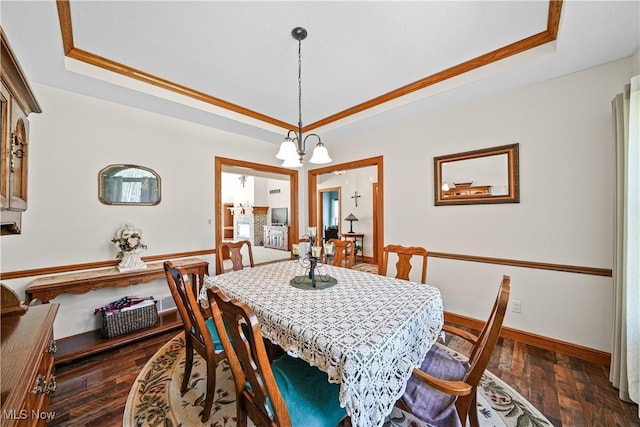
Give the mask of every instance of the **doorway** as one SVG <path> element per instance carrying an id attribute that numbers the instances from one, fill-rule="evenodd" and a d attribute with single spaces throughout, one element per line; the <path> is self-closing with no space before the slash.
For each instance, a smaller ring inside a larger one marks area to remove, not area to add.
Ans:
<path id="1" fill-rule="evenodd" d="M 341 217 L 341 191 L 340 187 L 332 187 L 330 188 L 323 188 L 318 190 L 318 209 L 319 213 L 317 226 L 319 231 L 322 231 L 322 235 L 325 242 L 332 238 L 338 238 L 340 230 L 339 226 Z"/>
<path id="2" fill-rule="evenodd" d="M 229 215 L 231 208 L 237 208 L 228 200 L 223 200 L 223 175 L 236 174 L 241 177 L 246 176 L 242 181 L 244 185 L 254 178 L 265 178 L 286 181 L 289 196 L 286 202 L 287 206 L 272 206 L 276 208 L 287 207 L 289 216 L 288 227 L 288 235 L 297 236 L 299 219 L 298 204 L 298 171 L 290 169 L 216 156 L 214 176 L 215 182 L 214 188 L 215 218 L 215 235 L 216 249 L 222 240 L 229 240 L 230 235 L 236 238 L 240 227 L 234 230 L 235 215 Z M 266 216 L 263 226 L 263 221 L 255 222 L 254 227 L 262 227 L 271 223 L 271 206 L 263 212 Z M 265 246 L 255 246 L 254 255 L 256 263 L 260 263 L 257 253 Z M 282 259 L 288 259 L 290 248 L 278 252 L 282 254 Z M 260 230 L 254 229 L 248 237 L 261 235 Z M 216 272 L 221 270 L 216 255 Z M 248 211 L 258 213 L 258 209 L 244 209 Z M 267 205 L 269 203 L 261 200 L 260 205 Z M 241 231 L 246 235 L 246 225 Z M 253 239 L 258 243 L 264 239 Z M 273 255 L 268 255 L 270 262 Z"/>
<path id="3" fill-rule="evenodd" d="M 382 253 L 384 238 L 384 215 L 383 202 L 384 198 L 383 171 L 383 156 L 378 156 L 370 158 L 334 165 L 308 171 L 309 207 L 309 226 L 319 226 L 323 221 L 323 212 L 321 192 L 322 182 L 331 174 L 341 177 L 339 181 L 334 177 L 330 179 L 343 184 L 331 186 L 341 188 L 341 196 L 340 215 L 338 227 L 342 230 L 345 219 L 343 215 L 352 214 L 360 221 L 352 225 L 362 227 L 358 232 L 365 234 L 364 248 L 369 247 L 369 252 L 364 255 L 365 262 L 376 264 L 382 259 Z M 360 173 L 359 182 L 355 188 L 350 173 L 356 174 Z M 362 178 L 362 173 L 366 168 L 365 179 Z"/>

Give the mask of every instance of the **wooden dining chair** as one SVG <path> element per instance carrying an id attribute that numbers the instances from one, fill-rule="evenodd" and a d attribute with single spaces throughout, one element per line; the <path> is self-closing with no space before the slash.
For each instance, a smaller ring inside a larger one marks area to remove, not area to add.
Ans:
<path id="1" fill-rule="evenodd" d="M 406 391 L 397 404 L 398 407 L 433 425 L 456 426 L 465 426 L 468 418 L 471 427 L 479 427 L 476 401 L 477 387 L 498 341 L 510 294 L 510 276 L 503 276 L 499 291 L 490 315 L 482 330 L 478 336 L 457 328 L 449 326 L 444 327 L 445 332 L 454 333 L 473 344 L 468 362 L 459 360 L 438 344 L 433 345 L 419 368 L 414 369 L 412 377 L 408 381 Z"/>
<path id="2" fill-rule="evenodd" d="M 396 254 L 398 259 L 396 266 L 396 273 L 395 278 L 406 280 L 409 280 L 409 274 L 412 267 L 411 260 L 413 256 L 418 256 L 422 257 L 421 272 L 421 283 L 426 284 L 427 266 L 427 258 L 428 254 L 425 248 L 415 246 L 407 247 L 391 244 L 393 245 L 386 245 L 383 249 L 383 258 L 379 270 L 379 274 L 386 276 L 390 253 Z"/>
<path id="3" fill-rule="evenodd" d="M 332 265 L 337 266 L 342 266 L 348 268 L 352 268 L 355 262 L 355 243 L 351 240 L 347 240 L 331 239 L 327 242 L 335 244 L 335 249 L 333 257 Z"/>
<path id="4" fill-rule="evenodd" d="M 197 300 L 196 294 L 188 275 L 184 269 L 176 266 L 171 261 L 166 261 L 163 266 L 170 290 L 182 320 L 184 330 L 186 355 L 184 374 L 180 389 L 182 394 L 186 393 L 191 375 L 194 356 L 194 350 L 200 354 L 206 364 L 206 390 L 204 408 L 200 415 L 203 423 L 208 420 L 211 410 L 214 396 L 217 364 L 226 357 L 223 347 L 212 319 L 205 320 L 203 313 Z"/>
<path id="5" fill-rule="evenodd" d="M 233 376 L 236 390 L 237 426 L 246 427 L 248 417 L 257 426 L 281 427 L 300 426 L 335 427 L 346 415 L 346 410 L 339 405 L 339 385 L 329 383 L 327 374 L 312 366 L 303 360 L 285 354 L 272 363 L 269 362 L 262 337 L 260 324 L 253 310 L 246 304 L 236 300 L 231 300 L 218 288 L 214 286 L 207 291 L 211 315 L 219 331 L 227 325 L 233 344 L 225 333 L 221 338 Z"/>
<path id="6" fill-rule="evenodd" d="M 230 259 L 232 263 L 232 267 L 233 271 L 241 270 L 246 266 L 255 267 L 251 242 L 247 240 L 241 240 L 239 241 L 222 241 L 217 251 L 219 262 L 222 272 L 224 272 L 224 262 L 226 259 Z M 249 260 L 249 264 L 245 265 L 243 261 L 243 256 L 242 252 L 245 245 Z"/>

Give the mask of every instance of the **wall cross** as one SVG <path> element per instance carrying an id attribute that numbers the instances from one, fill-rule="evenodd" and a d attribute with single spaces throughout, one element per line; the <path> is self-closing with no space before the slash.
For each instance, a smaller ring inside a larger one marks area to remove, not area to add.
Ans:
<path id="1" fill-rule="evenodd" d="M 355 191 L 354 194 L 355 195 L 350 197 L 353 198 L 354 198 L 356 208 L 358 205 L 358 198 L 362 197 L 362 196 L 357 194 L 357 191 Z"/>

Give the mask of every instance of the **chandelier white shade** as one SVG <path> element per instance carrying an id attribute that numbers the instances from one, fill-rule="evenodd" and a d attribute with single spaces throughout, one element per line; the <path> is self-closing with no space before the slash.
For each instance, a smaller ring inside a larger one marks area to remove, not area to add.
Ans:
<path id="1" fill-rule="evenodd" d="M 288 159 L 297 158 L 297 149 L 295 144 L 293 140 L 287 137 L 280 145 L 280 149 L 276 155 L 276 158 L 285 161 Z"/>
<path id="2" fill-rule="evenodd" d="M 329 156 L 328 149 L 319 141 L 313 151 L 312 156 L 309 161 L 314 164 L 325 164 L 330 162 L 333 160 Z"/>
<path id="3" fill-rule="evenodd" d="M 308 138 L 314 136 L 318 139 L 309 162 L 315 164 L 325 164 L 333 161 L 330 157 L 327 149 L 322 142 L 319 135 L 315 134 L 310 134 L 303 138 L 302 128 L 301 73 L 301 41 L 307 37 L 307 31 L 301 27 L 297 27 L 292 30 L 292 37 L 298 41 L 298 104 L 299 110 L 298 127 L 297 132 L 293 130 L 289 130 L 276 155 L 276 159 L 283 160 L 282 167 L 294 168 L 301 167 L 303 158 L 306 153 L 306 143 Z"/>

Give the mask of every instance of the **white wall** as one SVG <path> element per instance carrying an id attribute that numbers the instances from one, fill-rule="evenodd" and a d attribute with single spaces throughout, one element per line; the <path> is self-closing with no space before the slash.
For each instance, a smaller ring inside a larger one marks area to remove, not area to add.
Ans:
<path id="1" fill-rule="evenodd" d="M 420 245 L 434 251 L 604 268 L 612 268 L 614 146 L 610 102 L 632 75 L 630 58 L 448 110 L 428 115 L 353 139 L 333 142 L 329 148 L 335 164 L 380 155 L 384 156 L 385 243 Z M 115 231 L 128 221 L 143 229 L 149 255 L 214 248 L 214 159 L 216 155 L 275 165 L 275 145 L 38 85 L 32 85 L 44 113 L 31 116 L 29 208 L 23 216 L 23 234 L 0 238 L 2 271 L 14 271 L 113 259 L 115 252 L 109 241 Z M 430 258 L 428 282 L 441 288 L 446 310 L 479 319 L 486 318 L 502 274 L 512 275 L 512 298 L 522 301 L 522 314 L 508 313 L 505 325 L 605 351 L 610 350 L 612 278 Z M 521 204 L 433 206 L 433 156 L 520 142 Z M 109 163 L 134 163 L 152 168 L 162 176 L 162 203 L 154 207 L 104 206 L 97 199 L 97 172 Z M 109 289 L 55 298 L 62 306 L 55 323 L 54 335 L 58 338 L 97 328 L 91 309 L 127 294 L 169 295 L 164 282 L 121 289 Z M 301 229 L 305 229 L 307 216 L 306 173 L 299 175 Z M 21 295 L 31 279 L 4 280 Z M 388 141 L 403 141 L 403 150 Z"/>
<path id="2" fill-rule="evenodd" d="M 264 163 L 275 160 L 276 145 L 246 138 L 174 119 L 40 85 L 32 84 L 33 89 L 44 113 L 30 115 L 29 206 L 23 217 L 22 235 L 4 236 L 0 239 L 2 271 L 33 269 L 114 259 L 116 254 L 110 239 L 125 222 L 130 222 L 143 230 L 148 249 L 146 255 L 214 249 L 214 156 L 220 156 Z M 126 163 L 142 165 L 154 169 L 161 177 L 162 200 L 158 206 L 131 207 L 102 205 L 97 194 L 98 171 L 110 163 Z M 153 296 L 157 298 L 170 295 L 165 280 L 152 283 L 125 288 L 104 289 L 81 295 L 63 295 L 53 301 L 62 304 L 55 321 L 54 334 L 57 339 L 97 328 L 97 320 L 91 310 L 126 295 Z M 33 278 L 2 280 L 22 297 L 26 287 Z M 210 273 L 214 272 L 214 256 L 205 257 L 210 263 Z"/>
<path id="3" fill-rule="evenodd" d="M 317 177 L 317 189 L 340 187 L 340 204 L 341 208 L 340 229 L 340 233 L 348 233 L 352 224 L 344 219 L 352 212 L 359 220 L 353 222 L 353 233 L 364 234 L 363 249 L 364 256 L 373 257 L 373 195 L 372 186 L 377 180 L 377 167 L 371 166 L 347 170 L 343 175 L 337 175 L 333 173 L 324 174 Z M 356 191 L 359 195 L 357 208 L 353 197 Z"/>
<path id="4" fill-rule="evenodd" d="M 335 163 L 384 154 L 384 214 L 385 244 L 421 245 L 432 251 L 612 269 L 614 180 L 614 145 L 610 102 L 631 76 L 631 58 L 622 60 L 496 96 L 457 108 L 428 115 L 350 140 L 338 141 L 329 148 Z M 522 301 L 522 314 L 508 313 L 505 322 L 507 326 L 605 351 L 610 351 L 612 278 L 430 258 L 427 282 L 441 288 L 446 310 L 479 319 L 487 317 L 503 273 L 512 277 L 512 299 Z M 515 204 L 452 206 L 434 206 L 433 157 L 507 144 L 520 143 L 520 175 L 521 203 Z M 404 141 L 402 149 L 388 141 Z"/>
<path id="5" fill-rule="evenodd" d="M 290 183 L 288 179 L 287 180 L 273 179 L 265 179 L 266 183 L 265 191 L 267 203 L 265 204 L 271 208 L 288 208 L 287 224 L 291 224 L 291 214 L 290 197 L 291 193 L 290 188 Z M 271 211 L 269 210 L 267 217 L 267 223 L 271 224 Z M 279 190 L 279 192 L 269 193 L 273 190 Z"/>

